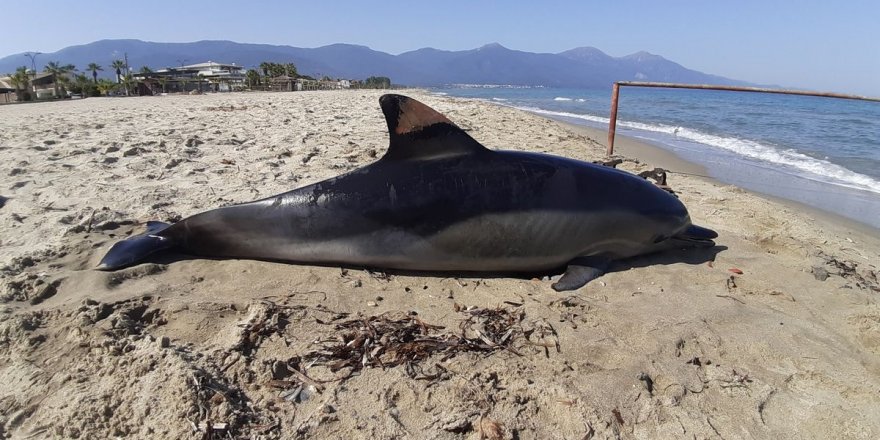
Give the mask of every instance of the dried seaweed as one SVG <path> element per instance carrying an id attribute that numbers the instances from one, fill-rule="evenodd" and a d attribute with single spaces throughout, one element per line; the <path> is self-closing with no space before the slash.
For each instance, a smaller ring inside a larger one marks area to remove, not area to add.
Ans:
<path id="1" fill-rule="evenodd" d="M 404 365 L 407 374 L 412 378 L 433 380 L 444 376 L 446 370 L 438 363 L 434 362 L 434 371 L 426 373 L 421 364 L 433 356 L 440 356 L 440 362 L 464 352 L 489 354 L 503 349 L 520 356 L 514 345 L 518 341 L 525 340 L 533 345 L 548 347 L 547 341 L 533 342 L 527 340 L 533 334 L 542 337 L 549 333 L 556 334 L 540 326 L 525 331 L 521 324 L 525 315 L 521 310 L 501 308 L 492 309 L 472 308 L 460 312 L 466 315 L 459 326 L 460 334 L 443 331 L 444 327 L 423 322 L 413 311 L 408 314 L 390 313 L 354 319 L 335 324 L 334 328 L 340 333 L 334 338 L 319 342 L 320 348 L 303 356 L 303 360 L 311 365 L 324 365 L 333 372 L 344 371 L 343 379 L 363 369 L 372 367 L 387 368 Z"/>
<path id="2" fill-rule="evenodd" d="M 834 256 L 830 256 L 820 252 L 818 256 L 823 260 L 826 265 L 837 271 L 828 270 L 827 274 L 837 275 L 844 279 L 853 280 L 858 288 L 870 290 L 876 292 L 880 292 L 880 279 L 879 281 L 877 271 L 868 269 L 859 270 L 858 263 L 852 261 L 840 260 Z"/>

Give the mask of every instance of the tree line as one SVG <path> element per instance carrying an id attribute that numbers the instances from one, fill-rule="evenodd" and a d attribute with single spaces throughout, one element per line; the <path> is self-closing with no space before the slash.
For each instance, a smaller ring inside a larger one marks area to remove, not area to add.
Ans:
<path id="1" fill-rule="evenodd" d="M 69 92 L 86 96 L 97 96 L 106 95 L 113 91 L 124 91 L 128 94 L 134 82 L 130 71 L 124 60 L 115 60 L 108 66 L 116 72 L 116 82 L 105 79 L 98 79 L 98 72 L 104 70 L 102 66 L 96 63 L 89 63 L 85 70 L 80 72 L 74 64 L 62 64 L 56 61 L 49 62 L 45 65 L 42 73 L 53 75 L 53 91 L 55 97 L 60 97 Z M 15 72 L 8 75 L 19 101 L 29 101 L 35 99 L 30 90 L 31 83 L 37 77 L 37 73 L 24 66 L 19 66 Z M 142 71 L 150 71 L 149 67 L 143 66 Z"/>
<path id="2" fill-rule="evenodd" d="M 118 59 L 112 61 L 108 67 L 115 73 L 116 82 L 98 77 L 98 72 L 105 69 L 97 63 L 91 63 L 81 72 L 72 64 L 62 64 L 54 60 L 45 65 L 43 73 L 52 74 L 54 97 L 60 97 L 68 93 L 80 94 L 84 97 L 108 95 L 112 92 L 121 92 L 129 96 L 135 83 L 131 70 L 124 60 Z M 318 81 L 312 76 L 299 74 L 294 63 L 261 62 L 257 69 L 247 69 L 245 76 L 248 85 L 251 89 L 269 85 L 271 79 L 281 77 Z M 35 99 L 30 90 L 31 83 L 37 74 L 25 66 L 19 66 L 15 72 L 8 75 L 15 90 L 18 101 L 29 101 Z M 362 81 L 353 81 L 352 87 L 386 89 L 391 87 L 391 78 L 380 76 L 372 76 Z M 154 72 L 147 66 L 143 66 L 138 73 L 147 74 Z M 333 81 L 329 76 L 323 76 L 320 81 Z M 167 77 L 159 78 L 164 88 Z"/>
<path id="3" fill-rule="evenodd" d="M 299 74 L 296 67 L 293 63 L 286 63 L 264 62 L 259 64 L 258 69 L 249 69 L 246 73 L 247 83 L 250 88 L 261 88 L 270 85 L 272 78 L 287 77 L 294 80 L 299 79 L 314 81 L 320 80 L 308 75 Z M 362 81 L 352 80 L 352 87 L 386 89 L 391 88 L 391 79 L 387 77 L 377 76 L 372 76 Z M 334 79 L 325 75 L 319 79 L 326 82 L 334 81 Z"/>

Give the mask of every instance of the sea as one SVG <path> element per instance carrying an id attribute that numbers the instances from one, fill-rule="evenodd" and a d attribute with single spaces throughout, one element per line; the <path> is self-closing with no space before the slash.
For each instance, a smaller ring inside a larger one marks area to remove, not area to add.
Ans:
<path id="1" fill-rule="evenodd" d="M 619 98 L 617 134 L 638 139 L 669 151 L 687 161 L 702 165 L 712 178 L 756 192 L 805 204 L 880 229 L 880 102 L 862 101 L 817 97 L 704 90 L 622 87 Z M 437 94 L 486 100 L 501 105 L 513 107 L 558 120 L 608 130 L 611 88 L 600 90 L 492 85 L 457 85 L 432 89 Z"/>

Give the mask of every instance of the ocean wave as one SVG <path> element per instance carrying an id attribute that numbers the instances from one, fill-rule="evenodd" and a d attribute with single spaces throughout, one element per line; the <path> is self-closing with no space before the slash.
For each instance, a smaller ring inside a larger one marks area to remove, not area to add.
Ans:
<path id="1" fill-rule="evenodd" d="M 791 149 L 780 149 L 751 140 L 710 134 L 686 127 L 618 120 L 617 126 L 632 129 L 663 134 L 729 151 L 745 157 L 775 164 L 780 171 L 807 173 L 813 175 L 816 180 L 856 189 L 880 193 L 880 181 L 869 176 L 858 173 L 823 159 L 815 158 Z M 567 112 L 553 111 L 531 107 L 517 107 L 523 110 L 544 115 L 577 119 L 604 124 L 609 124 L 609 118 Z"/>
<path id="2" fill-rule="evenodd" d="M 554 101 L 572 101 L 572 98 L 564 97 L 556 97 L 555 96 Z"/>
<path id="3" fill-rule="evenodd" d="M 504 98 L 500 98 L 494 97 L 491 99 L 494 101 L 504 102 L 508 101 L 508 100 Z"/>
<path id="4" fill-rule="evenodd" d="M 568 112 L 546 110 L 544 109 L 533 107 L 521 106 L 516 108 L 530 112 L 545 115 L 579 119 L 606 124 L 608 125 L 609 119 L 590 115 L 579 114 Z"/>
<path id="5" fill-rule="evenodd" d="M 542 85 L 524 85 L 502 84 L 478 84 L 458 83 L 456 84 L 450 84 L 446 86 L 454 88 L 475 89 L 531 89 L 535 88 L 537 89 L 546 88 Z"/>

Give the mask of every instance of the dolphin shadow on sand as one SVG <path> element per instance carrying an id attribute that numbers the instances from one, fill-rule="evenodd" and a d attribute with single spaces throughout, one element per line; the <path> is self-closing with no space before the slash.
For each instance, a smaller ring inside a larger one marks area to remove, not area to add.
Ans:
<path id="1" fill-rule="evenodd" d="M 566 266 L 564 275 L 552 287 L 557 290 L 575 290 L 608 271 L 611 262 L 659 252 L 656 258 L 635 260 L 635 264 L 659 264 L 691 258 L 706 258 L 714 249 L 715 232 L 692 224 L 687 209 L 678 199 L 642 178 L 617 169 L 551 155 L 517 151 L 497 151 L 486 148 L 444 116 L 418 101 L 399 95 L 384 95 L 379 100 L 388 128 L 390 142 L 387 153 L 375 162 L 339 176 L 257 201 L 219 208 L 191 216 L 174 224 L 147 222 L 147 231 L 114 244 L 99 264 L 99 270 L 114 270 L 133 265 L 168 251 L 208 258 L 240 258 L 317 265 L 374 268 L 388 272 L 511 274 L 547 273 Z M 703 248 L 697 253 L 679 253 L 682 248 Z"/>

